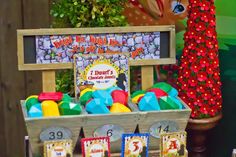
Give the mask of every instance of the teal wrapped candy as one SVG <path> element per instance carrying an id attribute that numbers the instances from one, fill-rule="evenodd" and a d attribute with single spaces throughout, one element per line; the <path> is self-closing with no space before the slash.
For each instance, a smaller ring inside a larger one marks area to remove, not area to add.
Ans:
<path id="1" fill-rule="evenodd" d="M 157 99 L 155 94 L 152 92 L 147 92 L 144 96 L 140 101 L 138 105 L 140 110 L 143 111 L 159 111 L 160 109 L 160 107 Z"/>
<path id="2" fill-rule="evenodd" d="M 175 88 L 171 88 L 171 89 L 168 93 L 169 96 L 176 97 L 178 96 L 178 92 Z"/>
<path id="3" fill-rule="evenodd" d="M 100 99 L 96 99 L 98 98 L 92 100 L 88 103 L 87 103 L 86 107 L 86 111 L 91 114 L 109 114 L 110 112 L 108 108 L 106 106 L 104 102 Z"/>
<path id="4" fill-rule="evenodd" d="M 33 105 L 30 109 L 28 113 L 28 116 L 32 118 L 36 118 L 43 117 L 42 106 L 41 108 L 41 103 L 36 103 L 38 104 Z"/>
<path id="5" fill-rule="evenodd" d="M 81 113 L 82 109 L 80 105 L 75 103 L 64 101 L 62 101 L 59 105 L 60 116 L 61 115 L 79 115 Z"/>
<path id="6" fill-rule="evenodd" d="M 159 82 L 155 84 L 154 84 L 152 88 L 159 88 L 166 92 L 167 94 L 172 88 L 172 86 L 164 82 Z"/>
<path id="7" fill-rule="evenodd" d="M 98 98 L 105 103 L 106 106 L 112 106 L 113 102 L 112 96 L 106 91 L 104 90 L 97 90 L 93 92 L 92 97 L 94 98 Z"/>

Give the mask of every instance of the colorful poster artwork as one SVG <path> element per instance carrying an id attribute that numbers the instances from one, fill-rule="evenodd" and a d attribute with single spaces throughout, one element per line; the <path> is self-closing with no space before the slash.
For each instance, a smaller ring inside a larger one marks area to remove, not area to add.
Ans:
<path id="1" fill-rule="evenodd" d="M 44 157 L 73 157 L 72 144 L 72 140 L 60 140 L 58 141 L 45 141 L 44 144 Z"/>
<path id="2" fill-rule="evenodd" d="M 74 66 L 75 66 L 74 70 L 75 70 L 75 88 L 76 95 L 83 89 L 87 86 L 94 89 L 106 89 L 113 86 L 117 86 L 123 90 L 128 91 L 129 87 L 129 66 L 128 62 L 129 58 L 127 53 L 123 54 L 119 53 L 120 54 L 115 54 L 93 55 L 75 55 L 75 62 Z"/>
<path id="3" fill-rule="evenodd" d="M 150 135 L 147 133 L 143 133 L 145 134 L 123 134 L 122 139 L 122 152 L 121 156 L 124 157 L 148 157 L 148 153 L 149 137 Z"/>
<path id="4" fill-rule="evenodd" d="M 173 133 L 167 133 L 161 134 L 161 139 L 160 137 L 161 142 L 160 143 L 161 153 L 161 157 L 187 157 L 186 148 L 186 132 L 177 132 Z"/>
<path id="5" fill-rule="evenodd" d="M 90 35 L 86 34 L 82 35 L 65 35 L 43 36 L 36 36 L 36 63 L 40 64 L 55 63 L 66 63 L 73 62 L 73 58 L 74 54 L 93 54 L 116 53 L 130 53 L 130 60 L 156 59 L 160 59 L 160 32 L 147 32 L 145 33 L 134 33 L 112 34 L 94 34 Z"/>
<path id="6" fill-rule="evenodd" d="M 81 144 L 83 157 L 110 157 L 110 142 L 109 137 L 97 137 L 93 138 L 84 138 L 81 140 Z"/>

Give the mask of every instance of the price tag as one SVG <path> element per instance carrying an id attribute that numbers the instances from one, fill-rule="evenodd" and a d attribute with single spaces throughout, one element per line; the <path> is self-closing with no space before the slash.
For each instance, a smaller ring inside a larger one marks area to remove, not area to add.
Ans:
<path id="1" fill-rule="evenodd" d="M 96 129 L 93 134 L 94 137 L 106 137 L 106 136 L 110 137 L 110 141 L 113 142 L 119 140 L 122 136 L 123 132 L 124 134 L 124 129 L 121 127 L 117 125 L 112 125 L 113 124 L 109 125 L 104 125 Z"/>
<path id="2" fill-rule="evenodd" d="M 72 133 L 69 129 L 62 127 L 51 127 L 44 129 L 40 134 L 40 139 L 42 142 L 45 141 L 60 140 L 67 139 L 71 139 L 72 137 Z"/>
<path id="3" fill-rule="evenodd" d="M 165 120 L 164 121 L 160 121 L 155 123 L 150 127 L 149 131 L 151 136 L 155 137 L 156 138 L 160 138 L 160 134 L 163 133 L 177 132 L 179 129 L 179 127 L 177 123 L 173 121 Z"/>

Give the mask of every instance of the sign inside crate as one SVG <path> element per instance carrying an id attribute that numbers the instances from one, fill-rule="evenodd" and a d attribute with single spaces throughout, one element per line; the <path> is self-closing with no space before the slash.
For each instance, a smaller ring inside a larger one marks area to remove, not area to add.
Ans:
<path id="1" fill-rule="evenodd" d="M 66 69 L 72 68 L 73 56 L 76 54 L 93 54 L 116 53 L 124 53 L 128 52 L 130 55 L 129 59 L 131 65 L 146 65 L 169 64 L 175 63 L 175 27 L 170 25 L 171 26 L 143 26 L 121 27 L 91 28 L 75 28 L 53 29 L 31 29 L 19 30 L 17 31 L 18 49 L 18 62 L 19 70 L 33 70 Z"/>
<path id="2" fill-rule="evenodd" d="M 114 54 L 110 54 L 96 55 L 92 54 L 88 55 L 75 55 L 74 58 L 74 77 L 75 93 L 76 97 L 80 91 L 86 88 L 90 88 L 98 90 L 103 90 L 116 86 L 123 90 L 127 92 L 129 91 L 129 63 L 128 65 L 129 58 L 129 54 L 127 53 L 118 53 Z"/>

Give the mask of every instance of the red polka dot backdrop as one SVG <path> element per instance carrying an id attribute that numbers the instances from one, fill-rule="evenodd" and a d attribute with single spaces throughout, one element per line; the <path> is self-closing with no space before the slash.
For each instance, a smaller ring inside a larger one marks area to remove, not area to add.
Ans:
<path id="1" fill-rule="evenodd" d="M 192 110 L 191 117 L 194 118 L 199 118 L 212 117 L 216 115 L 221 111 L 222 105 L 221 85 L 218 52 L 218 45 L 216 29 L 215 8 L 214 4 L 214 0 L 189 0 L 188 13 L 187 29 L 184 35 L 185 44 L 182 55 L 179 70 L 178 84 L 180 96 Z"/>

